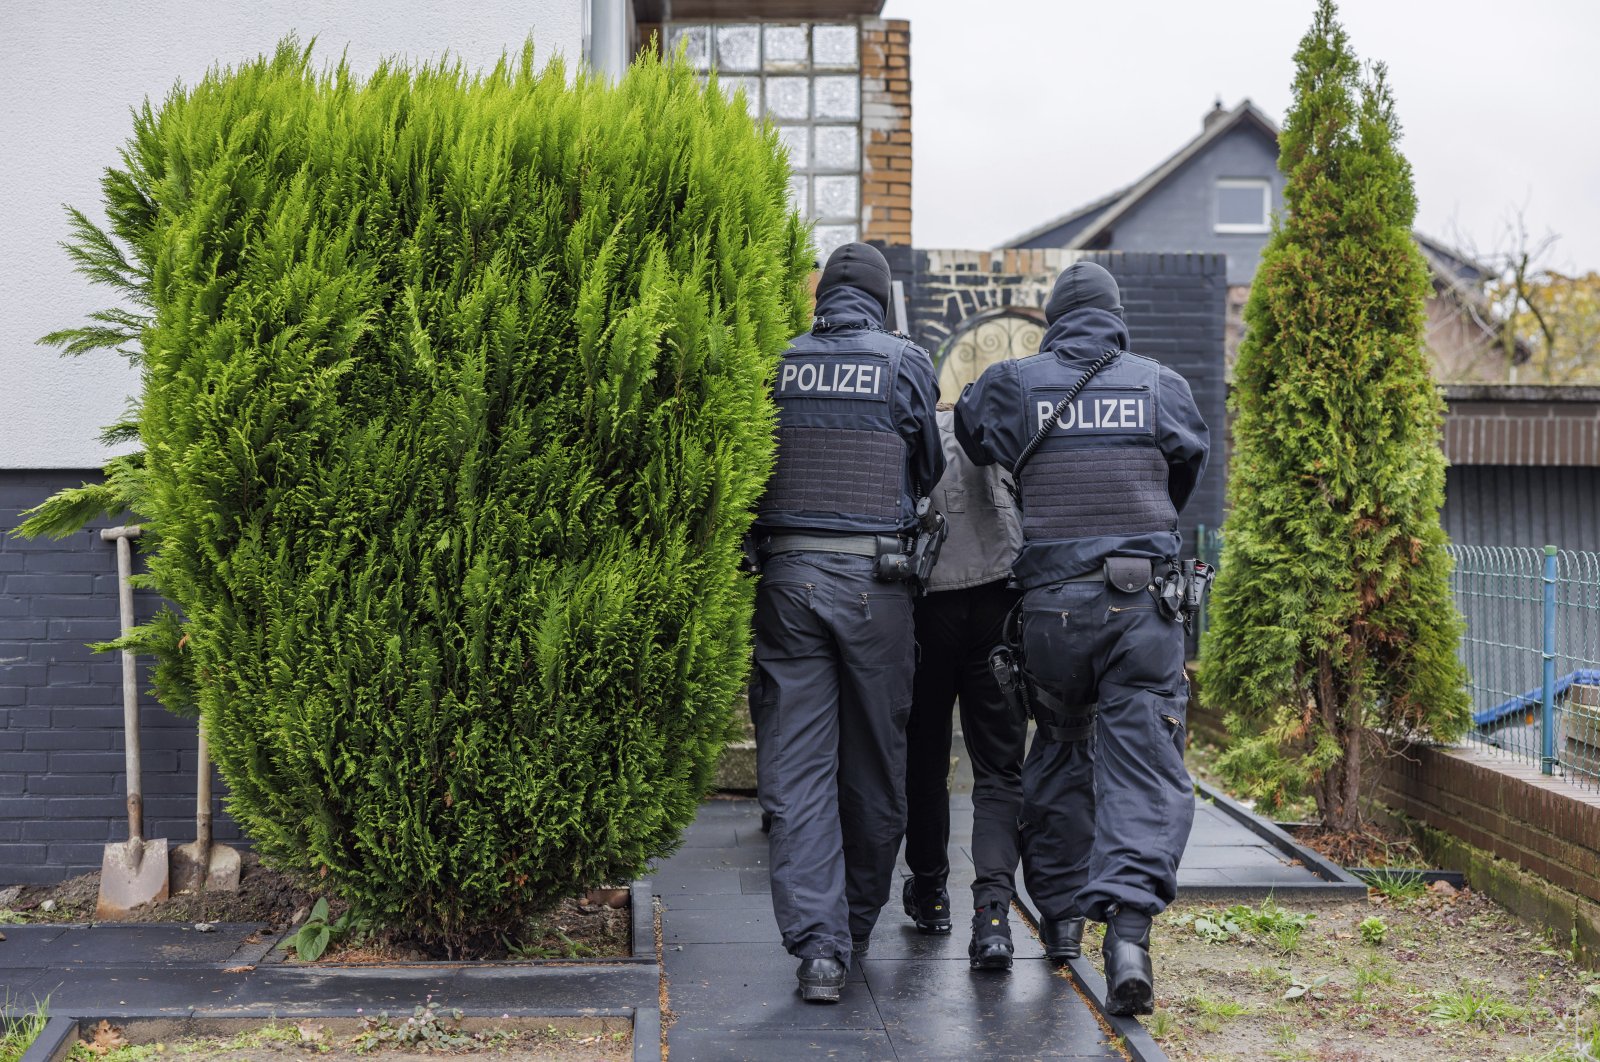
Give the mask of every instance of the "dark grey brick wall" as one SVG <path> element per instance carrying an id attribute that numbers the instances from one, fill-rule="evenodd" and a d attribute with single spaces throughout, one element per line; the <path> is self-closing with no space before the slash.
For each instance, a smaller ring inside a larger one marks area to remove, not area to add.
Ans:
<path id="1" fill-rule="evenodd" d="M 47 883 L 99 867 L 104 843 L 126 839 L 124 758 L 119 657 L 91 652 L 84 643 L 115 638 L 119 630 L 114 546 L 98 538 L 104 521 L 63 541 L 25 540 L 11 536 L 24 511 L 60 489 L 97 478 L 95 471 L 0 470 L 0 884 Z M 171 716 L 146 691 L 141 698 L 142 769 L 148 837 L 166 837 L 175 844 L 193 840 L 196 751 L 194 722 Z M 237 829 L 221 810 L 217 796 L 217 839 L 237 842 Z M 138 617 L 147 618 L 157 607 L 156 595 L 141 591 L 135 600 Z"/>
<path id="2" fill-rule="evenodd" d="M 1103 265 L 1119 280 L 1132 349 L 1172 367 L 1187 379 L 1203 417 L 1211 429 L 1212 457 L 1200 487 L 1183 514 L 1182 527 L 1186 543 L 1193 545 L 1196 525 L 1216 526 L 1221 524 L 1226 478 L 1224 328 L 1226 311 L 1227 263 L 1224 255 L 1103 252 L 1071 253 L 1038 250 L 979 252 L 917 251 L 913 257 L 908 313 L 913 337 L 938 359 L 941 346 L 966 322 L 987 312 L 1010 307 L 1042 309 L 1059 268 L 1073 260 L 1088 259 Z"/>

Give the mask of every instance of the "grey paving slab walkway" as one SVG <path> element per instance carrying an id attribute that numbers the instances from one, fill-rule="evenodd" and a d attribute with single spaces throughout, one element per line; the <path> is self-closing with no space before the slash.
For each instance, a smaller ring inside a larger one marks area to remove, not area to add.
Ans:
<path id="1" fill-rule="evenodd" d="M 898 907 L 899 880 L 880 919 L 868 958 L 852 971 L 838 1007 L 803 1004 L 795 995 L 794 960 L 783 952 L 770 901 L 767 843 L 756 802 L 749 799 L 719 799 L 704 804 L 680 851 L 657 868 L 651 879 L 662 903 L 663 958 L 668 1004 L 675 1018 L 667 1037 L 673 1062 L 811 1057 L 851 1059 L 953 1059 L 1120 1058 L 1100 1019 L 1070 978 L 1047 963 L 1028 924 L 1013 913 L 1017 960 L 1011 974 L 975 973 L 966 964 L 967 927 L 963 924 L 972 882 L 970 772 L 958 732 L 951 802 L 951 888 L 958 924 L 949 937 L 918 935 Z M 1196 798 L 1194 825 L 1180 869 L 1180 894 L 1196 899 L 1365 893 L 1364 887 L 1221 795 Z M 1142 1040 L 1146 1057 L 1160 1057 L 1159 1050 L 1133 1023 L 1117 1021 L 1114 1031 Z M 1076 963 L 1073 973 L 1086 992 L 1104 991 L 1091 966 Z"/>
<path id="2" fill-rule="evenodd" d="M 679 853 L 659 866 L 651 879 L 662 902 L 663 965 L 673 1022 L 667 1034 L 672 1062 L 823 1057 L 870 1060 L 953 1059 L 1122 1059 L 1088 1002 L 1047 960 L 1027 924 L 1012 914 L 1018 957 L 1010 974 L 974 973 L 967 964 L 965 926 L 942 938 L 919 935 L 894 903 L 884 910 L 867 959 L 852 970 L 839 1006 L 802 1004 L 795 991 L 795 961 L 783 951 L 770 903 L 767 843 L 755 800 L 714 800 L 704 804 Z M 952 889 L 956 896 L 971 886 L 970 813 L 952 829 Z"/>

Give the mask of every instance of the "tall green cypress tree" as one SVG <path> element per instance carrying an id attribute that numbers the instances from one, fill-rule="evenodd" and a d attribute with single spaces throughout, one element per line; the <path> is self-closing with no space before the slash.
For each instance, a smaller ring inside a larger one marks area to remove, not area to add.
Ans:
<path id="1" fill-rule="evenodd" d="M 1443 409 L 1423 341 L 1428 272 L 1410 230 L 1416 206 L 1409 165 L 1398 149 L 1399 127 L 1382 65 L 1364 77 L 1331 0 L 1320 0 L 1312 27 L 1298 46 L 1293 104 L 1280 138 L 1286 209 L 1263 255 L 1249 298 L 1232 402 L 1235 419 L 1223 556 L 1202 657 L 1200 685 L 1206 703 L 1226 710 L 1233 741 L 1220 768 L 1269 807 L 1309 788 L 1328 827 L 1345 831 L 1359 826 L 1363 763 L 1382 741 L 1417 736 L 1452 738 L 1469 720 L 1464 674 L 1456 655 L 1462 625 L 1449 591 L 1447 540 L 1439 522 L 1446 465 L 1439 444 Z"/>
<path id="2" fill-rule="evenodd" d="M 809 237 L 787 202 L 788 170 L 776 135 L 680 62 L 641 59 L 619 84 L 532 63 L 532 47 L 488 74 L 386 63 L 365 81 L 341 67 L 319 74 L 291 40 L 273 56 L 218 71 L 136 114 L 133 137 L 105 182 L 109 233 L 78 216 L 73 246 L 83 272 L 133 298 L 137 308 L 52 337 L 72 350 L 131 344 L 144 380 L 135 420 L 143 449 L 125 481 L 72 493 L 37 513 L 32 530 L 55 531 L 93 511 L 135 505 L 154 532 L 150 581 L 174 602 L 166 644 L 182 657 L 157 690 L 169 704 L 197 697 L 235 816 L 265 856 L 386 923 L 452 948 L 512 931 L 531 914 L 590 885 L 628 879 L 673 847 L 706 791 L 747 665 L 752 584 L 738 573 L 739 543 L 773 462 L 773 411 L 766 386 L 779 352 L 808 319 Z"/>

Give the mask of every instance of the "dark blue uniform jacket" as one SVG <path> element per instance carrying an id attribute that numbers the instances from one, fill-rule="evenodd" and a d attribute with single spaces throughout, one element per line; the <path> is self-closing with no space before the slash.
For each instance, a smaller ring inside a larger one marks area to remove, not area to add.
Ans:
<path id="1" fill-rule="evenodd" d="M 814 330 L 795 338 L 780 363 L 773 393 L 779 412 L 778 462 L 758 511 L 757 533 L 792 530 L 879 534 L 911 531 L 915 526 L 914 501 L 932 490 L 946 467 L 936 418 L 937 382 L 929 355 L 906 338 L 882 330 L 885 313 L 873 296 L 844 284 L 831 287 L 818 298 Z"/>
<path id="2" fill-rule="evenodd" d="M 1066 416 L 1056 435 L 1030 460 L 1030 471 L 1044 461 L 1053 447 L 1066 470 L 1094 468 L 1093 484 L 1081 483 L 1066 494 L 1033 498 L 1024 490 L 1025 539 L 1013 571 L 1024 589 L 1090 573 L 1109 555 L 1176 558 L 1181 545 L 1174 516 L 1186 505 L 1206 465 L 1210 437 L 1185 380 L 1175 371 L 1145 359 L 1122 356 L 1094 379 L 1111 397 L 1088 403 L 1083 423 L 1071 424 Z M 1051 394 L 1059 395 L 1108 349 L 1127 349 L 1126 324 L 1110 311 L 1086 308 L 1066 312 L 1048 330 L 1037 356 L 993 364 L 965 392 L 956 406 L 955 431 L 963 450 L 975 464 L 999 463 L 1009 470 L 1040 427 Z M 1057 527 L 1072 526 L 1072 508 L 1083 494 L 1104 492 L 1113 501 L 1125 490 L 1129 507 L 1135 507 L 1136 478 L 1153 464 L 1158 473 L 1164 463 L 1166 527 L 1131 521 L 1136 530 L 1110 534 L 1096 529 L 1117 525 L 1115 517 L 1084 521 L 1082 534 L 1040 536 L 1035 513 L 1052 505 Z M 1092 412 L 1101 405 L 1112 412 L 1104 415 Z M 1140 403 L 1135 397 L 1148 393 L 1151 401 Z"/>

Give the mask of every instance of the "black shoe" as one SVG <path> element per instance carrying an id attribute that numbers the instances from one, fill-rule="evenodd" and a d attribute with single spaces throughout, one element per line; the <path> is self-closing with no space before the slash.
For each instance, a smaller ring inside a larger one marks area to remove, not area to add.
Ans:
<path id="1" fill-rule="evenodd" d="M 1150 953 L 1150 937 L 1149 920 L 1144 918 L 1142 928 L 1137 933 L 1129 922 L 1136 923 L 1140 920 L 1124 914 L 1120 916 L 1114 915 L 1107 921 L 1103 950 L 1107 988 L 1107 1013 L 1118 1016 L 1150 1015 L 1153 1011 L 1153 974 Z M 1118 921 L 1125 922 L 1119 931 Z"/>
<path id="2" fill-rule="evenodd" d="M 804 958 L 797 971 L 800 995 L 803 1001 L 821 1003 L 838 1003 L 846 976 L 846 967 L 837 959 L 832 957 Z"/>
<path id="3" fill-rule="evenodd" d="M 871 936 L 859 937 L 852 936 L 852 953 L 854 961 L 858 961 L 866 957 L 870 949 Z"/>
<path id="4" fill-rule="evenodd" d="M 1039 932 L 1047 958 L 1059 963 L 1081 957 L 1081 943 L 1086 919 L 1080 916 L 1058 919 L 1040 919 Z"/>
<path id="5" fill-rule="evenodd" d="M 949 934 L 952 930 L 949 895 L 942 886 L 924 895 L 917 890 L 914 878 L 906 878 L 902 895 L 904 911 L 914 922 L 918 931 L 927 934 Z"/>
<path id="6" fill-rule="evenodd" d="M 973 934 L 969 949 L 970 964 L 972 969 L 1009 970 L 1012 965 L 1014 950 L 1009 923 L 1009 907 L 995 901 L 976 910 L 973 920 Z"/>

